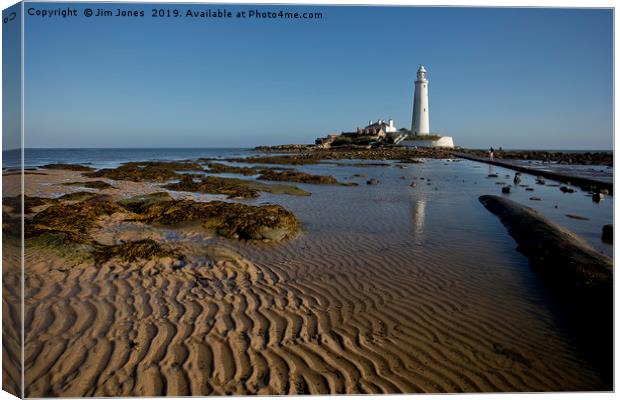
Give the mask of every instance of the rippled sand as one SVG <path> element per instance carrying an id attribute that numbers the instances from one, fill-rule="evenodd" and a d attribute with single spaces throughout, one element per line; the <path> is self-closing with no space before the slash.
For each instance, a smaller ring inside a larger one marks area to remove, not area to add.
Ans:
<path id="1" fill-rule="evenodd" d="M 314 193 L 309 199 L 265 195 L 254 202 L 277 201 L 297 213 L 305 229 L 297 239 L 277 244 L 247 244 L 206 237 L 198 232 L 165 232 L 135 225 L 132 235 L 174 240 L 187 256 L 186 265 L 167 259 L 130 263 L 113 260 L 97 266 L 87 263 L 69 264 L 50 252 L 26 250 L 26 318 L 25 379 L 28 396 L 74 396 L 352 393 L 607 390 L 611 389 L 564 330 L 558 310 L 498 220 L 479 205 L 477 197 L 458 185 L 462 179 L 483 181 L 486 171 L 435 162 L 400 170 L 394 167 L 357 168 L 314 166 L 315 170 L 330 168 L 342 180 L 360 171 L 381 181 L 379 185 L 351 187 L 302 186 Z M 58 187 L 39 184 L 57 179 L 75 180 L 76 175 L 60 173 L 50 177 L 32 176 L 28 194 L 53 193 Z M 128 234 L 108 222 L 101 236 L 113 242 Z M 129 192 L 146 189 L 127 183 L 121 188 Z M 416 190 L 407 186 L 415 176 L 418 180 Z M 418 179 L 432 177 L 431 186 Z M 499 188 L 485 183 L 484 191 Z"/>

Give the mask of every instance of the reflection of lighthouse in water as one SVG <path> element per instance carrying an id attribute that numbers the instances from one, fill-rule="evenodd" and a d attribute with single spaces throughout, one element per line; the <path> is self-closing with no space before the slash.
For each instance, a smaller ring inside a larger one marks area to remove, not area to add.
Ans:
<path id="1" fill-rule="evenodd" d="M 414 236 L 417 238 L 422 238 L 424 233 L 425 217 L 425 209 L 426 201 L 422 199 L 418 199 L 415 204 L 414 217 Z"/>

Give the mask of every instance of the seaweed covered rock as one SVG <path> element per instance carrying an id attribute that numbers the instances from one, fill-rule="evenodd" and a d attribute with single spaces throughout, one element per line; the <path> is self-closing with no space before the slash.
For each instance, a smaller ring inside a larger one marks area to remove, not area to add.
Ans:
<path id="1" fill-rule="evenodd" d="M 201 171 L 202 167 L 198 164 L 191 162 L 130 162 L 122 165 L 116 168 L 107 168 L 91 172 L 83 173 L 84 176 L 92 178 L 106 178 L 114 180 L 123 180 L 135 182 L 142 182 L 146 181 L 159 182 L 165 182 L 170 180 L 179 179 L 182 175 L 175 171 Z"/>
<path id="2" fill-rule="evenodd" d="M 77 186 L 94 189 L 103 189 L 114 188 L 113 186 L 106 182 L 98 180 L 94 181 L 74 182 L 63 183 L 63 185 L 68 186 Z"/>
<path id="3" fill-rule="evenodd" d="M 168 199 L 166 195 L 156 194 L 148 196 L 142 196 L 118 202 L 122 207 L 135 214 L 134 220 L 170 226 L 191 222 L 198 222 L 205 228 L 213 231 L 222 236 L 235 239 L 256 240 L 281 240 L 292 236 L 299 230 L 299 223 L 294 214 L 279 205 L 273 205 L 253 206 L 242 204 L 217 201 L 207 202 L 196 202 L 189 200 L 178 200 Z"/>
<path id="4" fill-rule="evenodd" d="M 239 167 L 217 163 L 208 163 L 207 165 L 209 173 L 230 173 L 244 175 L 255 175 L 259 173 L 258 169 L 254 168 L 246 167 Z"/>
<path id="5" fill-rule="evenodd" d="M 171 190 L 203 193 L 218 194 L 226 195 L 230 198 L 255 198 L 260 196 L 259 190 L 250 187 L 248 181 L 232 178 L 225 178 L 210 176 L 202 177 L 197 180 L 190 176 L 185 175 L 176 183 L 171 183 L 163 187 Z"/>
<path id="6" fill-rule="evenodd" d="M 101 195 L 91 192 L 83 191 L 80 191 L 76 192 L 68 193 L 59 197 L 59 200 L 68 201 L 78 201 L 78 202 L 92 199 L 97 198 Z"/>
<path id="7" fill-rule="evenodd" d="M 227 178 L 211 176 L 204 176 L 197 179 L 191 176 L 183 176 L 179 182 L 167 184 L 164 188 L 171 190 L 226 195 L 230 198 L 255 198 L 259 196 L 261 191 L 276 194 L 283 194 L 307 196 L 311 194 L 297 187 L 286 185 L 270 185 L 251 180 L 246 180 L 234 178 Z"/>
<path id="8" fill-rule="evenodd" d="M 22 217 L 21 213 L 22 207 L 22 195 L 16 195 L 18 196 L 4 197 L 2 200 L 3 209 L 2 216 L 2 232 L 6 237 L 21 238 L 22 228 Z M 27 196 L 23 195 L 24 209 L 24 214 L 27 215 L 34 213 L 36 208 L 46 205 L 56 203 L 55 199 Z"/>
<path id="9" fill-rule="evenodd" d="M 21 217 L 17 215 L 8 213 L 3 211 L 2 214 L 2 232 L 5 238 L 8 237 L 17 238 L 21 239 Z"/>
<path id="10" fill-rule="evenodd" d="M 260 170 L 261 175 L 257 178 L 261 180 L 278 181 L 286 181 L 302 183 L 317 184 L 337 184 L 339 183 L 333 176 L 315 175 L 292 170 L 278 171 L 269 169 Z"/>
<path id="11" fill-rule="evenodd" d="M 102 217 L 107 216 L 123 210 L 117 204 L 111 201 L 105 196 L 98 196 L 84 201 L 70 204 L 60 203 L 54 204 L 42 211 L 38 213 L 26 222 L 25 236 L 27 238 L 41 235 L 45 233 L 62 234 L 70 241 L 80 243 L 87 243 L 92 242 L 88 232 L 96 226 L 98 221 Z"/>
<path id="12" fill-rule="evenodd" d="M 226 161 L 243 163 L 262 164 L 278 164 L 299 165 L 316 164 L 320 162 L 320 158 L 312 155 L 304 154 L 299 154 L 297 155 L 289 155 L 267 156 L 255 156 L 239 158 L 234 158 L 226 159 Z"/>
<path id="13" fill-rule="evenodd" d="M 24 213 L 27 214 L 34 212 L 34 208 L 48 204 L 52 204 L 56 201 L 54 199 L 23 195 L 24 207 Z M 16 195 L 18 196 L 4 197 L 2 200 L 2 206 L 8 208 L 7 211 L 12 214 L 20 214 L 21 210 L 22 195 Z"/>
<path id="14" fill-rule="evenodd" d="M 98 262 L 103 262 L 115 257 L 131 262 L 140 259 L 146 259 L 166 257 L 173 257 L 177 256 L 175 251 L 164 246 L 151 239 L 144 239 L 142 240 L 127 242 L 116 245 L 98 245 L 93 253 L 94 258 Z"/>
<path id="15" fill-rule="evenodd" d="M 162 202 L 168 201 L 172 201 L 175 199 L 167 192 L 155 192 L 152 193 L 140 195 L 117 201 L 117 204 L 126 209 L 132 211 L 138 209 L 140 209 L 135 207 L 143 207 L 148 206 Z"/>
<path id="16" fill-rule="evenodd" d="M 202 169 L 201 165 L 195 162 L 188 160 L 184 160 L 182 161 L 160 161 L 138 162 L 128 162 L 123 164 L 123 166 L 138 167 L 163 168 L 178 171 L 201 171 Z"/>
<path id="17" fill-rule="evenodd" d="M 42 168 L 46 169 L 59 170 L 82 171 L 94 171 L 94 168 L 91 167 L 78 164 L 77 164 L 76 164 L 54 163 L 56 164 L 48 164 L 41 167 Z"/>

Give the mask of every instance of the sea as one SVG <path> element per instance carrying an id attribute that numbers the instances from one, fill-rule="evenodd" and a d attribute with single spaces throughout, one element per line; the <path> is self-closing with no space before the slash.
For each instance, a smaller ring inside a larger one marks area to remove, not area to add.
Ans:
<path id="1" fill-rule="evenodd" d="M 204 157 L 238 157 L 254 153 L 250 149 L 236 148 L 128 148 L 55 148 L 51 149 L 33 148 L 24 150 L 24 168 L 30 168 L 52 163 L 76 163 L 91 166 L 95 168 L 113 168 L 124 162 L 139 161 L 167 161 L 199 158 Z M 3 151 L 3 169 L 20 167 L 20 149 Z"/>

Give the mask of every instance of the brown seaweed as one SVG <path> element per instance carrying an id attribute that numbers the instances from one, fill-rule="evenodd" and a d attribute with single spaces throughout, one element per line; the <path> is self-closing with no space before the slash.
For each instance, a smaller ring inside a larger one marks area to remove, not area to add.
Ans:
<path id="1" fill-rule="evenodd" d="M 179 182 L 166 185 L 163 187 L 170 190 L 214 194 L 220 194 L 228 196 L 228 198 L 255 198 L 259 196 L 261 191 L 277 194 L 283 194 L 307 196 L 311 194 L 310 193 L 296 187 L 287 185 L 270 185 L 255 181 L 235 178 L 227 178 L 212 176 L 202 176 L 196 180 L 195 177 L 184 175 Z"/>
<path id="2" fill-rule="evenodd" d="M 74 182 L 63 183 L 63 185 L 68 186 L 79 186 L 87 188 L 96 189 L 104 189 L 113 188 L 115 187 L 106 182 L 98 180 L 94 181 Z"/>
<path id="3" fill-rule="evenodd" d="M 202 167 L 198 164 L 191 162 L 128 162 L 116 168 L 107 168 L 82 174 L 87 177 L 96 178 L 106 178 L 114 180 L 123 180 L 135 182 L 142 182 L 146 181 L 159 182 L 165 182 L 170 180 L 179 179 L 182 175 L 175 171 L 193 171 L 191 170 L 201 171 Z"/>
<path id="4" fill-rule="evenodd" d="M 116 257 L 129 262 L 135 261 L 139 259 L 146 259 L 168 257 L 174 257 L 178 256 L 176 252 L 170 249 L 168 249 L 151 239 L 144 239 L 142 240 L 127 242 L 116 245 L 98 245 L 94 251 L 93 254 L 95 261 L 100 263 Z"/>
<path id="5" fill-rule="evenodd" d="M 214 231 L 219 235 L 229 238 L 250 240 L 273 239 L 279 240 L 293 235 L 299 228 L 299 223 L 294 214 L 278 205 L 253 206 L 242 204 L 217 201 L 205 202 L 196 202 L 189 200 L 180 200 L 166 199 L 167 195 L 155 194 L 126 200 L 119 202 L 121 206 L 135 214 L 134 219 L 151 224 L 155 223 L 170 226 L 199 221 L 203 227 Z"/>
<path id="6" fill-rule="evenodd" d="M 78 164 L 55 163 L 53 164 L 48 164 L 41 167 L 42 168 L 46 169 L 59 170 L 82 171 L 92 171 L 95 169 L 91 167 Z"/>

